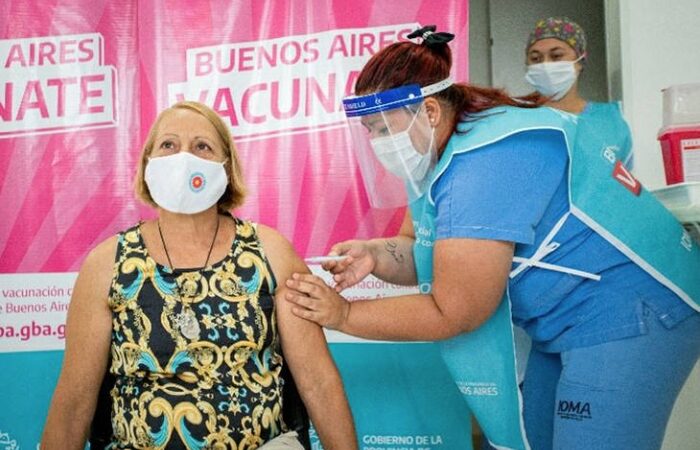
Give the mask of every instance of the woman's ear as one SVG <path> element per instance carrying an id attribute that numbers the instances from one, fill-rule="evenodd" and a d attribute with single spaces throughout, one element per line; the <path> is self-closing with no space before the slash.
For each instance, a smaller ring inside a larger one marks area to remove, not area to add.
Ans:
<path id="1" fill-rule="evenodd" d="M 442 110 L 441 106 L 438 100 L 433 97 L 429 97 L 424 100 L 424 105 L 426 112 L 428 116 L 431 127 L 435 127 L 440 121 Z"/>

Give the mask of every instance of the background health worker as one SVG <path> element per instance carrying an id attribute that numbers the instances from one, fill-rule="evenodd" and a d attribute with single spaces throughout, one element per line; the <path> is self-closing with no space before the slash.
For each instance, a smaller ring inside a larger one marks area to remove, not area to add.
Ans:
<path id="1" fill-rule="evenodd" d="M 581 96 L 578 89 L 578 79 L 585 70 L 585 65 L 589 63 L 584 30 L 576 23 L 565 17 L 550 17 L 538 20 L 528 39 L 526 49 L 527 72 L 525 78 L 540 94 L 546 97 L 545 105 L 584 117 L 589 125 L 585 133 L 590 141 L 586 146 L 591 151 L 596 151 L 600 148 L 604 147 L 614 151 L 618 159 L 631 169 L 633 164 L 632 141 L 629 126 L 623 118 L 619 102 L 611 102 L 607 103 L 588 101 Z"/>
<path id="2" fill-rule="evenodd" d="M 527 68 L 525 79 L 536 89 L 536 94 L 543 96 L 539 100 L 548 106 L 580 116 L 578 138 L 579 147 L 588 152 L 612 152 L 628 169 L 632 169 L 633 160 L 631 132 L 622 115 L 620 102 L 595 102 L 584 99 L 579 92 L 579 78 L 584 70 L 585 65 L 589 64 L 586 34 L 580 25 L 565 17 L 549 17 L 538 20 L 534 28 L 528 37 L 525 52 Z M 529 339 L 521 333 L 517 333 L 516 346 L 525 356 L 529 350 Z M 524 358 L 518 361 L 520 376 L 528 361 Z"/>
<path id="3" fill-rule="evenodd" d="M 371 109 L 373 102 L 400 105 L 395 109 L 361 116 L 366 142 L 388 171 L 402 176 L 412 203 L 397 237 L 346 241 L 333 246 L 330 254 L 347 255 L 345 260 L 323 264 L 334 274 L 335 288 L 327 286 L 320 277 L 296 273 L 286 285 L 294 290 L 285 297 L 296 305 L 294 314 L 349 334 L 378 340 L 441 340 L 479 329 L 497 308 L 506 289 L 511 299 L 513 321 L 534 340 L 523 388 L 525 429 L 532 449 L 659 449 L 674 400 L 700 354 L 700 315 L 694 311 L 698 299 L 679 289 L 673 291 L 650 274 L 665 270 L 663 261 L 644 270 L 619 247 L 640 247 L 635 227 L 649 226 L 617 217 L 617 208 L 605 208 L 603 214 L 616 220 L 609 242 L 577 215 L 570 200 L 589 188 L 594 201 L 586 213 L 595 213 L 595 203 L 603 203 L 596 184 L 617 183 L 607 173 L 600 183 L 577 183 L 578 173 L 600 163 L 600 154 L 575 157 L 579 167 L 570 167 L 571 138 L 576 134 L 576 116 L 514 100 L 500 91 L 448 83 L 452 58 L 444 34 L 419 29 L 423 43 L 403 42 L 390 45 L 373 56 L 360 73 L 356 86 L 357 99 L 345 102 L 348 117 Z M 337 293 L 371 274 L 396 284 L 421 286 L 419 294 L 349 303 Z M 637 197 L 621 186 L 605 194 L 632 211 L 658 211 L 648 222 L 670 220 L 656 231 L 680 234 L 681 226 L 643 190 Z M 697 292 L 700 277 L 675 266 L 671 278 L 690 282 L 686 290 Z M 673 247 L 657 249 L 672 264 L 685 249 Z M 403 104 L 425 92 L 417 109 Z M 686 251 L 697 266 L 699 249 L 695 245 Z M 413 84 L 420 86 L 418 94 L 402 95 Z M 372 195 L 388 194 L 380 184 Z"/>

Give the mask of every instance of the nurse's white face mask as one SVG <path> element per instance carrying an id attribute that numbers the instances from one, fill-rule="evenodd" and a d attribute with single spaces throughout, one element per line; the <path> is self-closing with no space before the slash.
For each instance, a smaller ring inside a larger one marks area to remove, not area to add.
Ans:
<path id="1" fill-rule="evenodd" d="M 215 205 L 224 193 L 228 184 L 228 179 L 224 166 L 225 162 L 216 162 L 200 158 L 184 151 L 172 155 L 150 158 L 145 169 L 145 181 L 149 189 L 151 196 L 157 205 L 170 212 L 185 214 L 193 214 L 201 212 Z"/>
<path id="2" fill-rule="evenodd" d="M 530 84 L 540 93 L 557 101 L 564 97 L 569 91 L 575 82 L 578 75 L 575 64 L 582 59 L 583 55 L 574 61 L 566 61 L 548 62 L 533 64 L 528 67 L 525 79 Z"/>
<path id="3" fill-rule="evenodd" d="M 370 143 L 377 158 L 387 170 L 396 176 L 404 180 L 417 184 L 424 179 L 434 160 L 432 150 L 434 139 L 434 128 L 431 127 L 431 136 L 429 145 L 426 151 L 422 152 L 418 151 L 415 147 L 410 136 L 409 132 L 415 121 L 419 113 L 415 113 L 414 117 L 406 130 L 388 136 L 371 139 Z"/>

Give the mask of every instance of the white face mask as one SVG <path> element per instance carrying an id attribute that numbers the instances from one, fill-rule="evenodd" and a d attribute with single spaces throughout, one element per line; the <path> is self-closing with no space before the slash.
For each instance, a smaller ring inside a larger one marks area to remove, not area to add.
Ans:
<path id="1" fill-rule="evenodd" d="M 145 181 L 155 203 L 164 209 L 174 213 L 191 214 L 199 213 L 215 205 L 224 193 L 228 184 L 227 174 L 224 168 L 224 163 L 209 161 L 195 156 L 187 152 L 181 152 L 171 155 L 149 159 L 145 171 Z"/>
<path id="2" fill-rule="evenodd" d="M 578 75 L 574 64 L 582 59 L 583 55 L 574 61 L 547 62 L 529 65 L 525 79 L 540 93 L 555 100 L 559 100 L 567 94 L 576 80 Z"/>
<path id="3" fill-rule="evenodd" d="M 416 119 L 416 114 L 406 130 L 388 136 L 371 139 L 370 143 L 376 156 L 387 171 L 404 180 L 418 183 L 424 179 L 431 166 L 432 160 L 432 147 L 434 139 L 434 128 L 431 128 L 431 138 L 427 151 L 424 153 L 419 152 L 414 146 L 410 136 L 409 131 Z"/>

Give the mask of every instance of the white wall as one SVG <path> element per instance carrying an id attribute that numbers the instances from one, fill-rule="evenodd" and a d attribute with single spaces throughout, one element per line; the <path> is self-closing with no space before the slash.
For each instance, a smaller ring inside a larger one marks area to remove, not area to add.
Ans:
<path id="1" fill-rule="evenodd" d="M 489 0 L 469 0 L 469 23 L 468 25 L 469 37 L 468 45 L 469 49 L 469 76 L 468 81 L 473 84 L 484 86 L 491 86 L 491 38 L 490 25 Z"/>
<path id="2" fill-rule="evenodd" d="M 619 6 L 619 34 L 621 59 L 620 74 L 625 114 L 630 124 L 634 141 L 635 163 L 635 173 L 646 186 L 652 188 L 665 185 L 660 147 L 656 137 L 662 123 L 662 97 L 661 90 L 669 85 L 700 81 L 700 1 L 696 0 L 607 0 L 606 11 Z M 677 450 L 700 449 L 700 362 L 695 368 L 679 397 L 667 429 L 663 450 Z"/>
<path id="3" fill-rule="evenodd" d="M 632 129 L 635 157 L 635 173 L 649 189 L 665 185 L 660 147 L 656 137 L 662 123 L 662 89 L 670 85 L 700 81 L 700 0 L 612 0 L 611 4 L 619 3 L 622 92 L 625 114 Z M 700 417 L 695 424 L 700 427 Z"/>

